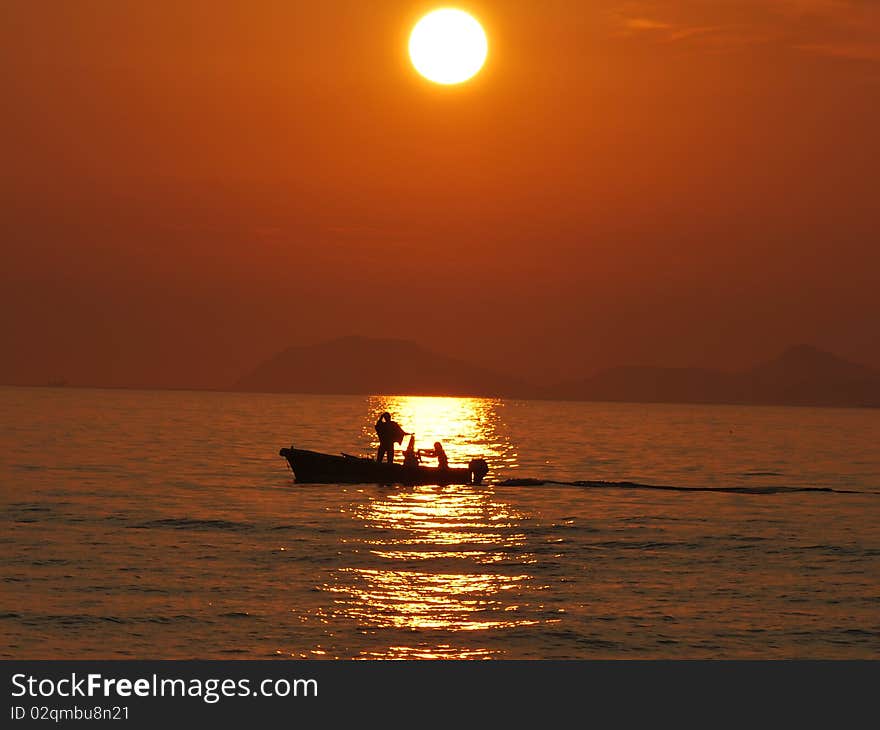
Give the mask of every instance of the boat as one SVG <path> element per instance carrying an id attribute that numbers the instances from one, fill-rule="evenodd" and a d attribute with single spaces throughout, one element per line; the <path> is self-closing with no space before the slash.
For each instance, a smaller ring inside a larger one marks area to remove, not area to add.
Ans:
<path id="1" fill-rule="evenodd" d="M 347 454 L 333 455 L 292 447 L 280 449 L 279 455 L 286 459 L 293 473 L 296 483 L 317 484 L 363 484 L 444 485 L 469 484 L 480 485 L 488 472 L 488 466 L 484 459 L 472 459 L 466 468 L 446 468 L 380 463 L 372 459 Z"/>

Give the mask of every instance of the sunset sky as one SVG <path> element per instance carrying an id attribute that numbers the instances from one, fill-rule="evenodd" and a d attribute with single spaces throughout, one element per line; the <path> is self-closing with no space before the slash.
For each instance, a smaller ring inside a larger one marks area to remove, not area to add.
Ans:
<path id="1" fill-rule="evenodd" d="M 482 72 L 462 86 L 440 87 L 418 76 L 407 59 L 407 35 L 421 15 L 445 3 L 345 0 L 213 0 L 5 0 L 0 31 L 2 181 L 0 299 L 0 383 L 37 383 L 63 376 L 75 384 L 222 387 L 283 347 L 349 334 L 397 336 L 515 374 L 550 381 L 616 364 L 741 367 L 803 341 L 880 368 L 880 4 L 874 0 L 507 0 L 452 3 L 479 18 L 489 39 L 489 58 Z"/>

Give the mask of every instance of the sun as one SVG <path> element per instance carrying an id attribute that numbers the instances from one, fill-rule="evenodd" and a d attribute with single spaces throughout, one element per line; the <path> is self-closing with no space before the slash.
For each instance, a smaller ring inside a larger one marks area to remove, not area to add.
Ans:
<path id="1" fill-rule="evenodd" d="M 488 41 L 482 26 L 473 16 L 461 10 L 452 8 L 442 8 L 433 11 L 421 18 L 413 28 L 409 41 L 409 54 L 414 67 L 422 76 L 435 83 L 447 85 L 459 84 L 470 79 L 478 73 L 484 65 L 488 52 Z"/>

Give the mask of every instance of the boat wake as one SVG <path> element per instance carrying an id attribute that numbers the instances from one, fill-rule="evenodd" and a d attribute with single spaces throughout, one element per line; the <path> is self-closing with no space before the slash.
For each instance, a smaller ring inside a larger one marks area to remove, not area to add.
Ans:
<path id="1" fill-rule="evenodd" d="M 550 480 L 545 480 L 530 478 L 518 478 L 495 482 L 496 486 L 509 486 L 513 487 L 526 486 L 559 485 L 598 489 L 650 490 L 682 492 L 703 492 L 764 495 L 813 492 L 818 493 L 863 494 L 880 494 L 875 491 L 851 490 L 826 487 L 802 487 L 780 486 L 750 487 L 685 487 L 662 485 L 652 485 L 629 482 L 618 482 L 583 480 L 572 481 Z"/>

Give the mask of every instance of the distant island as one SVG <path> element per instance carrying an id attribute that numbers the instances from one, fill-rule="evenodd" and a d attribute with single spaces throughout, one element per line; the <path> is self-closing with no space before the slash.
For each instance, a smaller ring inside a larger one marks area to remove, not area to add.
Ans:
<path id="1" fill-rule="evenodd" d="M 580 400 L 733 404 L 859 407 L 880 407 L 880 372 L 847 361 L 808 345 L 799 345 L 788 348 L 776 358 L 741 372 L 733 373 L 693 368 L 666 368 L 620 367 L 607 369 L 585 379 L 563 383 L 550 390 L 550 397 Z"/>
<path id="2" fill-rule="evenodd" d="M 432 395 L 534 398 L 538 396 L 537 389 L 528 383 L 430 351 L 412 342 L 398 339 L 382 339 L 351 336 L 336 339 L 312 346 L 293 346 L 277 354 L 232 385 L 233 390 L 255 392 L 291 392 L 321 394 L 357 394 L 388 393 L 414 395 Z"/>
<path id="3" fill-rule="evenodd" d="M 808 345 L 792 346 L 774 359 L 738 373 L 692 368 L 616 367 L 547 388 L 430 351 L 411 341 L 347 336 L 316 345 L 291 347 L 268 359 L 231 386 L 235 391 L 328 394 L 394 393 L 404 395 L 444 395 L 592 401 L 818 406 L 839 407 L 880 407 L 880 372 L 851 362 Z"/>

